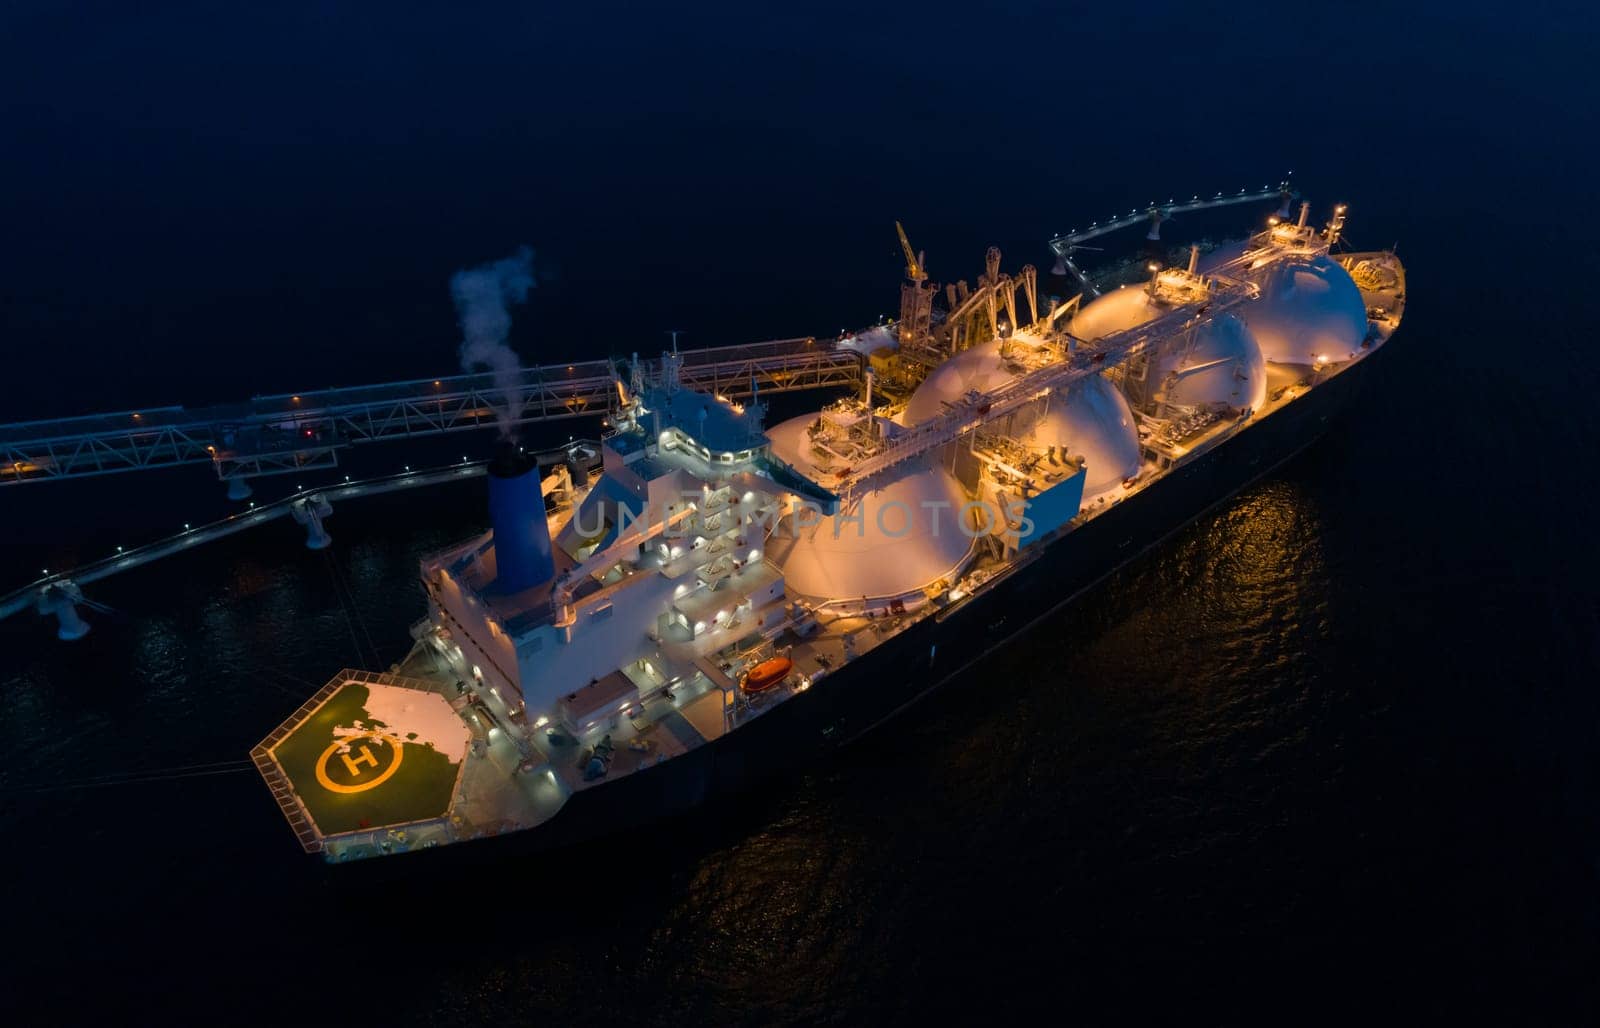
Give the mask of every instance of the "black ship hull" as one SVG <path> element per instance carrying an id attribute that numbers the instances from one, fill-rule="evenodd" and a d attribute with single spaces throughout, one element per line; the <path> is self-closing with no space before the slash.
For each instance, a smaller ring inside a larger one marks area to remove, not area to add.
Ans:
<path id="1" fill-rule="evenodd" d="M 1359 390 L 1377 353 L 1371 353 L 1325 380 L 1304 395 L 1168 473 L 1134 495 L 1046 545 L 1038 555 L 991 580 L 972 595 L 909 627 L 728 735 L 666 762 L 573 795 L 553 820 L 532 829 L 354 863 L 391 865 L 410 873 L 434 863 L 475 862 L 575 845 L 680 814 L 798 768 L 822 752 L 855 740 L 969 668 L 1001 644 L 1045 618 L 1109 575 L 1315 443 Z"/>

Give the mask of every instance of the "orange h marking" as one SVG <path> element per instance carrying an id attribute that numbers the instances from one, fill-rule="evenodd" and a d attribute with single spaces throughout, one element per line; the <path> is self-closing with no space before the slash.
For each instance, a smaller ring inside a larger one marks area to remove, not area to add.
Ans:
<path id="1" fill-rule="evenodd" d="M 340 755 L 348 771 L 352 777 L 359 777 L 362 773 L 359 765 L 364 764 L 375 769 L 378 765 L 377 759 L 366 745 L 359 746 L 360 756 L 353 758 L 347 754 Z"/>

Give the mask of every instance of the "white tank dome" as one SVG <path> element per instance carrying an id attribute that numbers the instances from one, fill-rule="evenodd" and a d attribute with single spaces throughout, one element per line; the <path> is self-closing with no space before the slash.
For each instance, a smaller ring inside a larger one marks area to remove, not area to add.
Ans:
<path id="1" fill-rule="evenodd" d="M 897 478 L 862 496 L 850 516 L 818 517 L 815 511 L 799 520 L 793 515 L 782 520 L 766 543 L 766 555 L 784 572 L 786 587 L 793 594 L 818 599 L 873 600 L 900 597 L 940 580 L 952 578 L 968 560 L 975 545 L 960 520 L 967 498 L 956 478 L 941 467 L 912 466 Z"/>
<path id="2" fill-rule="evenodd" d="M 818 472 L 818 459 L 809 443 L 808 430 L 821 416 L 818 411 L 786 420 L 765 430 L 772 454 L 782 461 L 794 467 L 803 474 L 810 476 Z"/>
<path id="3" fill-rule="evenodd" d="M 896 597 L 951 575 L 968 560 L 975 543 L 961 527 L 960 515 L 967 498 L 956 477 L 941 467 L 910 462 L 902 473 L 875 491 L 864 494 L 851 518 L 825 517 L 819 523 L 797 525 L 793 516 L 782 521 L 767 542 L 766 555 L 784 571 L 787 587 L 795 594 L 810 597 L 847 599 Z M 814 472 L 817 463 L 806 433 L 820 415 L 815 412 L 787 420 L 766 431 L 775 456 L 807 474 Z"/>
<path id="4" fill-rule="evenodd" d="M 1108 293 L 1083 306 L 1069 322 L 1068 333 L 1080 339 L 1091 341 L 1147 323 L 1161 314 L 1164 309 L 1156 304 L 1143 286 L 1128 286 Z"/>
<path id="5" fill-rule="evenodd" d="M 931 372 L 913 393 L 900 417 L 901 424 L 909 428 L 937 416 L 949 405 L 958 403 L 971 391 L 990 392 L 1017 377 L 999 353 L 1000 341 L 996 339 L 969 348 L 946 360 Z"/>
<path id="6" fill-rule="evenodd" d="M 1276 270 L 1264 284 L 1262 298 L 1244 309 L 1244 317 L 1267 362 L 1312 366 L 1320 356 L 1330 360 L 1344 360 L 1359 349 L 1368 331 L 1365 302 L 1346 269 L 1324 255 L 1308 261 L 1289 263 Z"/>
<path id="7" fill-rule="evenodd" d="M 1215 366 L 1192 372 L 1178 380 L 1166 396 L 1169 403 L 1196 406 L 1223 404 L 1233 408 L 1259 410 L 1265 402 L 1267 389 L 1265 361 L 1259 345 L 1248 326 L 1231 314 L 1223 314 L 1196 329 L 1191 347 L 1177 346 L 1163 354 L 1157 364 L 1155 386 L 1162 389 L 1172 372 L 1209 365 Z"/>
<path id="8" fill-rule="evenodd" d="M 1139 471 L 1141 460 L 1136 424 L 1128 404 L 1119 389 L 1103 376 L 1096 375 L 1074 382 L 1064 394 L 1051 396 L 1048 410 L 1024 438 L 1025 444 L 1038 449 L 1063 448 L 1069 456 L 1083 456 L 1086 466 L 1084 497 L 1086 502 L 1115 488 Z"/>
<path id="9" fill-rule="evenodd" d="M 1246 252 L 1248 244 L 1244 241 L 1237 241 L 1222 244 L 1208 253 L 1201 255 L 1198 262 L 1197 270 L 1201 275 L 1214 274 L 1218 268 L 1242 257 Z"/>

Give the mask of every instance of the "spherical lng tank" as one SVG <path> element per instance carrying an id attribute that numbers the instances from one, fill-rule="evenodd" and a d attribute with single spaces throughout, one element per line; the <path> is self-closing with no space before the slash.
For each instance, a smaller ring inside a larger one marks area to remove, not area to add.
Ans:
<path id="1" fill-rule="evenodd" d="M 1059 448 L 1071 456 L 1083 457 L 1085 465 L 1084 502 L 1106 495 L 1139 472 L 1141 461 L 1136 424 L 1126 400 L 1115 385 L 1099 374 L 1075 382 L 1063 392 L 1050 396 L 1045 413 L 1024 438 L 1025 444 L 1037 449 Z"/>
<path id="2" fill-rule="evenodd" d="M 1197 270 L 1202 275 L 1213 275 L 1222 267 L 1238 260 L 1243 257 L 1249 248 L 1249 243 L 1241 240 L 1222 244 L 1208 253 L 1202 254 L 1199 258 Z"/>
<path id="3" fill-rule="evenodd" d="M 1000 341 L 996 339 L 973 346 L 946 360 L 931 372 L 913 393 L 899 419 L 901 424 L 910 427 L 939 415 L 950 405 L 958 404 L 970 391 L 985 393 L 1004 385 L 1016 376 L 1000 354 Z"/>
<path id="4" fill-rule="evenodd" d="M 1153 370 L 1155 387 L 1166 390 L 1167 403 L 1191 406 L 1225 405 L 1237 410 L 1261 408 L 1266 398 L 1267 380 L 1264 356 L 1252 332 L 1244 322 L 1230 314 L 1222 314 L 1194 330 L 1191 337 L 1179 337 L 1164 348 Z"/>
<path id="5" fill-rule="evenodd" d="M 1343 361 L 1359 350 L 1368 330 L 1365 304 L 1353 280 L 1344 268 L 1324 255 L 1308 261 L 1290 261 L 1272 272 L 1263 286 L 1262 298 L 1244 307 L 1242 313 L 1267 362 L 1313 366 L 1318 360 Z"/>
<path id="6" fill-rule="evenodd" d="M 1068 328 L 1070 334 L 1080 339 L 1093 341 L 1114 333 L 1134 328 L 1158 317 L 1164 310 L 1143 287 L 1123 287 L 1099 297 L 1084 306 L 1071 318 Z"/>
<path id="7" fill-rule="evenodd" d="M 967 498 L 957 479 L 942 467 L 911 461 L 899 472 L 888 472 L 878 489 L 863 494 L 853 509 L 828 518 L 814 509 L 804 509 L 783 519 L 767 542 L 766 555 L 782 569 L 790 593 L 816 599 L 875 600 L 900 597 L 955 574 L 969 559 L 976 542 L 963 530 L 961 516 Z M 781 423 L 767 432 L 774 455 L 807 474 L 814 468 L 807 432 L 819 415 L 810 414 Z"/>

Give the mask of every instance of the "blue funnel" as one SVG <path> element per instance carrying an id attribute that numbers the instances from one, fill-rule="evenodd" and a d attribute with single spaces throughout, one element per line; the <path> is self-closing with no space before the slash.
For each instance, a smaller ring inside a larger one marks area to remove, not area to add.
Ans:
<path id="1" fill-rule="evenodd" d="M 506 444 L 488 464 L 489 506 L 497 574 L 493 587 L 500 593 L 515 593 L 550 580 L 554 573 L 551 538 L 548 529 L 537 462 L 518 451 L 514 445 Z"/>

